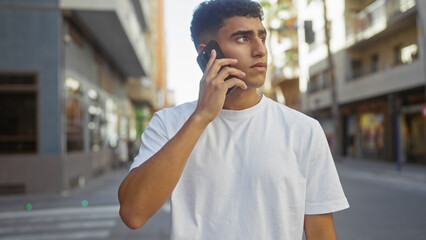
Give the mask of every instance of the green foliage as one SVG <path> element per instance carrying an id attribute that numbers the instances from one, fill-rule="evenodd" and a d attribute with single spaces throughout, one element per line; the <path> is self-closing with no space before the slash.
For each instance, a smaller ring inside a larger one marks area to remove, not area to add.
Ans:
<path id="1" fill-rule="evenodd" d="M 154 115 L 150 112 L 145 111 L 143 106 L 135 106 L 135 110 L 136 124 L 136 133 L 139 138 L 141 134 L 142 134 L 146 127 L 149 121 L 153 116 Z"/>
<path id="2" fill-rule="evenodd" d="M 277 12 L 285 10 L 290 10 L 291 6 L 291 2 L 287 2 L 287 1 L 285 2 L 279 2 L 277 8 Z"/>
<path id="3" fill-rule="evenodd" d="M 267 8 L 270 9 L 271 7 L 271 3 L 269 1 L 265 0 L 261 1 L 260 0 L 260 4 L 263 8 Z"/>

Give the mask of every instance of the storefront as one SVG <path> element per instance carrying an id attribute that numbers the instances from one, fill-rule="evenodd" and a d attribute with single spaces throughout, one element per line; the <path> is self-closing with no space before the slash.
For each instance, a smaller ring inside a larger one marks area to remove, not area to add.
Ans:
<path id="1" fill-rule="evenodd" d="M 352 103 L 341 107 L 341 111 L 343 120 L 343 155 L 353 157 L 390 161 L 403 163 L 426 164 L 426 118 L 422 116 L 422 110 L 425 100 L 424 88 L 419 88 L 414 90 L 397 93 L 384 97 L 373 99 L 367 101 Z"/>
<path id="2" fill-rule="evenodd" d="M 389 118 L 387 117 L 386 102 L 384 99 L 376 99 L 359 103 L 352 103 L 341 108 L 343 132 L 343 155 L 346 156 L 363 158 L 368 159 L 388 159 L 385 153 L 388 148 L 389 149 L 391 144 L 390 141 L 386 141 L 387 136 L 389 136 Z"/>
<path id="3" fill-rule="evenodd" d="M 426 164 L 426 118 L 422 114 L 422 109 L 426 101 L 424 88 L 421 88 L 414 91 L 404 93 L 402 97 L 401 118 L 401 136 L 402 140 L 401 143 L 403 151 L 402 157 L 405 162 L 411 163 Z"/>
<path id="4" fill-rule="evenodd" d="M 379 111 L 370 111 L 366 112 L 360 113 L 358 122 L 360 127 L 360 145 L 362 156 L 373 157 L 379 157 L 383 154 L 384 146 L 385 122 L 385 118 L 383 113 Z"/>
<path id="5" fill-rule="evenodd" d="M 426 119 L 422 116 L 421 111 L 421 105 L 416 106 L 407 107 L 403 109 L 403 125 L 405 156 L 407 162 L 414 163 L 419 163 L 426 164 Z"/>

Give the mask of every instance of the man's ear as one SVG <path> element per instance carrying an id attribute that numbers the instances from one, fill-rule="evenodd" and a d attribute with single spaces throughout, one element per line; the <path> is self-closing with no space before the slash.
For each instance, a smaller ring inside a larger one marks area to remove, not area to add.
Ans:
<path id="1" fill-rule="evenodd" d="M 199 54 L 202 52 L 207 45 L 204 43 L 202 43 L 198 45 L 197 52 Z"/>

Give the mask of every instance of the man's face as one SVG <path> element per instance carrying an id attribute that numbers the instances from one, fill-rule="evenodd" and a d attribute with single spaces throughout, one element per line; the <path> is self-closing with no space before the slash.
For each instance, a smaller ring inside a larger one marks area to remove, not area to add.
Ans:
<path id="1" fill-rule="evenodd" d="M 238 64 L 232 66 L 246 73 L 246 75 L 243 79 L 249 88 L 257 88 L 262 86 L 265 80 L 267 65 L 267 50 L 265 45 L 266 35 L 266 31 L 259 18 L 245 17 L 235 16 L 237 17 L 232 17 L 225 20 L 225 25 L 217 32 L 217 41 L 226 57 L 238 59 Z"/>

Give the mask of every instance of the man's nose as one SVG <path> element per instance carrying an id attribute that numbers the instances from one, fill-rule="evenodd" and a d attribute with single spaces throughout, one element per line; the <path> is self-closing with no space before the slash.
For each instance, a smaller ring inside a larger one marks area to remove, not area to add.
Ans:
<path id="1" fill-rule="evenodd" d="M 267 50 L 265 44 L 263 40 L 259 38 L 257 38 L 256 41 L 254 41 L 252 48 L 252 52 L 253 56 L 260 57 L 262 57 L 266 55 L 267 54 Z"/>

